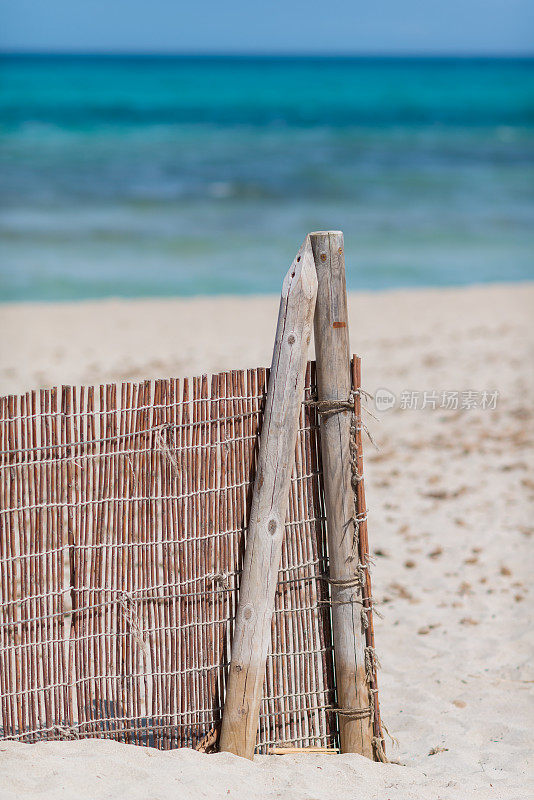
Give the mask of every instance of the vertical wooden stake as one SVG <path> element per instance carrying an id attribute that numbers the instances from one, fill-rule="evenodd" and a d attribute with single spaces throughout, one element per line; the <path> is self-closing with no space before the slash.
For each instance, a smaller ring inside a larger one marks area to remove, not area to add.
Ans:
<path id="1" fill-rule="evenodd" d="M 284 281 L 260 442 L 257 470 L 253 493 L 238 608 L 232 645 L 231 659 L 220 741 L 220 749 L 252 759 L 256 740 L 267 656 L 271 635 L 271 625 L 289 495 L 291 474 L 294 464 L 297 430 L 303 395 L 309 342 L 311 337 L 317 288 L 317 280 L 309 237 L 307 237 L 297 255 Z"/>
<path id="2" fill-rule="evenodd" d="M 350 410 L 321 415 L 321 447 L 327 523 L 331 586 L 335 666 L 338 706 L 345 711 L 339 717 L 341 752 L 356 752 L 373 759 L 373 716 L 363 714 L 371 702 L 365 674 L 365 655 L 366 639 L 361 620 L 361 593 L 354 582 L 358 561 L 358 550 L 354 548 L 354 491 L 351 484 L 350 451 Z M 343 233 L 336 231 L 310 233 L 310 237 L 318 280 L 318 289 L 315 318 L 315 341 L 318 395 L 319 401 L 348 401 L 351 389 L 349 338 Z"/>

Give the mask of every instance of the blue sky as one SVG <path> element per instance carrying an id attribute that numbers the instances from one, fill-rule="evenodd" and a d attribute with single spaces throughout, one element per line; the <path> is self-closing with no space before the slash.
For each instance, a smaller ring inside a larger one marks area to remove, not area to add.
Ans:
<path id="1" fill-rule="evenodd" d="M 499 54 L 503 55 L 534 54 L 534 2 L 529 0 L 353 0 L 208 0 L 5 0 L 0 0 L 0 47 L 4 50 L 26 50 L 130 52 L 182 52 L 348 54 Z"/>

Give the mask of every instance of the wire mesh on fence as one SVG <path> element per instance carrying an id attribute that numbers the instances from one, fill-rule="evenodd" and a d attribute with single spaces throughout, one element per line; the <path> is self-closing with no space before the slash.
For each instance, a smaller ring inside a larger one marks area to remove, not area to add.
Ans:
<path id="1" fill-rule="evenodd" d="M 215 737 L 224 701 L 226 677 L 268 371 L 260 368 L 189 379 L 39 391 L 0 399 L 0 574 L 2 598 L 0 632 L 0 677 L 1 737 L 29 741 L 99 736 L 160 747 L 201 746 Z M 337 744 L 332 638 L 328 600 L 326 537 L 316 409 L 302 406 L 283 552 L 257 741 L 259 753 L 279 743 L 332 746 Z M 315 367 L 309 364 L 306 380 L 306 398 L 315 391 Z"/>

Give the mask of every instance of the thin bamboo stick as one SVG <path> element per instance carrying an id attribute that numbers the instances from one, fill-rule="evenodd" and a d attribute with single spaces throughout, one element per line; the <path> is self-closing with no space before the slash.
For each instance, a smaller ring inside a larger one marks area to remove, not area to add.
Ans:
<path id="1" fill-rule="evenodd" d="M 373 730 L 375 746 L 375 759 L 380 760 L 386 760 L 385 751 L 385 743 L 382 731 L 378 693 L 378 686 L 377 667 L 375 653 L 374 625 L 372 607 L 372 592 L 370 572 L 370 554 L 369 550 L 366 501 L 365 497 L 362 428 L 361 377 L 361 359 L 355 354 L 352 359 L 352 384 L 355 391 L 354 398 L 354 410 L 357 423 L 355 432 L 356 446 L 357 469 L 360 479 L 357 484 L 357 509 L 359 521 L 359 561 L 369 567 L 365 571 L 365 584 L 363 598 L 363 605 L 367 612 L 366 642 L 368 650 L 368 660 L 370 664 L 369 677 L 369 686 L 373 710 Z"/>

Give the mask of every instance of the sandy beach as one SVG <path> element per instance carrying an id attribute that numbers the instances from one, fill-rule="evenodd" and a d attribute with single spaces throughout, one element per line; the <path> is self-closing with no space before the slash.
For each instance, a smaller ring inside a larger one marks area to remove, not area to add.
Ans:
<path id="1" fill-rule="evenodd" d="M 261 756 L 252 763 L 226 754 L 208 755 L 183 750 L 162 752 L 100 740 L 29 745 L 0 741 L 1 800 L 50 798 L 166 800 L 172 798 L 352 798 L 359 800 L 483 800 L 487 798 L 522 800 L 532 794 L 532 748 L 534 721 L 532 654 L 532 547 L 534 495 L 532 472 L 533 334 L 534 284 L 503 284 L 469 288 L 350 294 L 351 348 L 363 358 L 363 385 L 370 393 L 386 389 L 395 396 L 393 409 L 378 411 L 370 401 L 368 427 L 379 448 L 366 444 L 366 482 L 371 550 L 374 556 L 373 591 L 383 618 L 376 621 L 376 643 L 382 666 L 379 676 L 382 716 L 396 743 L 386 742 L 391 764 L 374 764 L 358 756 Z M 187 375 L 270 363 L 278 302 L 277 297 L 229 297 L 185 300 L 118 300 L 63 304 L 11 304 L 0 309 L 0 394 L 63 383 L 80 384 Z"/>

